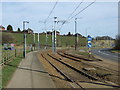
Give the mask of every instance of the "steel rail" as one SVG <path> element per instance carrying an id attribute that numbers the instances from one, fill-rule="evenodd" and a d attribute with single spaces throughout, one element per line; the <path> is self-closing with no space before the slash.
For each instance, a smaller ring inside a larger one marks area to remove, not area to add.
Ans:
<path id="1" fill-rule="evenodd" d="M 78 86 L 83 90 L 85 90 L 82 86 L 75 81 L 73 80 L 68 76 L 64 73 L 58 68 L 53 64 L 45 57 L 44 56 L 43 54 L 40 55 L 53 67 L 62 75 L 66 78 L 66 80 L 70 81 L 70 82 L 74 83 Z"/>

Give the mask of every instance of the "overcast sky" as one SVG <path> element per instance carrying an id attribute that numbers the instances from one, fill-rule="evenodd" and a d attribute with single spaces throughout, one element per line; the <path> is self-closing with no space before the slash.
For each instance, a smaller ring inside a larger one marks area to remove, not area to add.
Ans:
<path id="1" fill-rule="evenodd" d="M 90 35 L 93 37 L 98 36 L 108 35 L 114 37 L 114 39 L 118 32 L 118 3 L 116 2 L 95 2 L 94 4 L 89 7 L 81 13 L 75 17 L 65 24 L 64 25 L 61 30 L 60 29 L 61 34 L 66 34 L 69 32 L 74 33 L 74 19 L 77 18 L 81 18 L 77 20 L 77 32 L 85 36 L 89 34 Z M 39 21 L 44 21 L 48 16 L 55 3 L 56 2 L 2 2 L 2 12 L 0 15 L 2 14 L 2 22 L 1 24 L 6 28 L 8 24 L 12 25 L 14 30 L 17 30 L 18 26 L 21 30 L 22 28 L 22 22 L 25 21 L 25 20 L 31 22 L 28 24 L 26 24 L 26 28 L 28 28 L 28 27 L 34 30 L 34 32 L 41 32 L 45 31 L 44 28 L 44 24 L 41 22 Z M 53 25 L 53 17 L 58 17 L 58 20 L 66 20 L 68 17 L 74 10 L 80 2 L 58 2 L 58 3 L 50 16 L 48 21 L 46 24 L 46 26 L 47 30 L 51 30 Z M 89 4 L 92 2 L 83 2 L 73 15 L 73 16 Z M 61 23 L 58 24 L 61 25 Z M 59 28 L 60 27 L 56 28 L 59 29 Z M 83 0 L 78 0 L 81 1 Z"/>

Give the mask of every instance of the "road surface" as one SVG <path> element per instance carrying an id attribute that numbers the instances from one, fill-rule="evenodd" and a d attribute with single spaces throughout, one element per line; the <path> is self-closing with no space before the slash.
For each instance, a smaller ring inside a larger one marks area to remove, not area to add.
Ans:
<path id="1" fill-rule="evenodd" d="M 91 51 L 92 53 L 102 58 L 103 59 L 109 60 L 115 62 L 119 63 L 118 62 L 118 61 L 120 58 L 120 54 L 110 52 L 110 48 L 105 48 L 103 49 L 96 49 Z"/>

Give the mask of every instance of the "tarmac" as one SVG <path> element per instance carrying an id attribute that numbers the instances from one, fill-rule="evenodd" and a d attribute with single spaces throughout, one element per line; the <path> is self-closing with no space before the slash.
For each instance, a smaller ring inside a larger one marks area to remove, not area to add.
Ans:
<path id="1" fill-rule="evenodd" d="M 37 57 L 37 51 L 33 52 L 31 52 L 27 54 L 26 58 L 22 60 L 14 74 L 12 78 L 6 87 L 7 88 L 56 88 L 54 84 L 54 83 L 49 75 L 45 70 L 42 64 L 38 58 Z"/>

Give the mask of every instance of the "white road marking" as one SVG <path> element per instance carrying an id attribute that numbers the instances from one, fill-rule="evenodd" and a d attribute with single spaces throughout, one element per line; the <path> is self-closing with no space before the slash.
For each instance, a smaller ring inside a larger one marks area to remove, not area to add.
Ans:
<path id="1" fill-rule="evenodd" d="M 103 54 L 111 56 L 110 54 L 105 53 L 101 52 L 101 50 L 98 51 L 98 52 Z M 114 57 L 120 58 L 117 56 L 111 55 Z"/>

